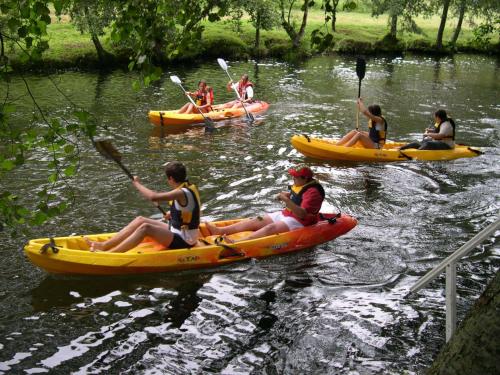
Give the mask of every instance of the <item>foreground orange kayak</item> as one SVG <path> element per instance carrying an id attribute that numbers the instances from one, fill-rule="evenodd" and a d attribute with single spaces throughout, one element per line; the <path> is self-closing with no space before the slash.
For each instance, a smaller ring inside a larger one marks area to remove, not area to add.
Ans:
<path id="1" fill-rule="evenodd" d="M 251 258 L 259 258 L 301 250 L 307 248 L 330 241 L 348 232 L 357 225 L 357 220 L 348 215 L 323 214 L 323 219 L 314 225 L 295 230 L 256 239 L 227 244 L 218 240 L 217 236 L 210 236 L 204 224 L 199 227 L 203 236 L 201 240 L 206 244 L 188 249 L 166 250 L 161 245 L 148 238 L 137 247 L 124 253 L 91 252 L 83 236 L 77 236 L 35 239 L 29 241 L 24 250 L 30 261 L 39 267 L 51 273 L 64 274 L 111 275 L 175 271 L 213 267 Z M 84 236 L 95 241 L 104 241 L 115 233 Z M 243 219 L 214 222 L 216 226 L 225 226 Z M 243 232 L 228 236 L 235 241 L 251 232 Z"/>
<path id="2" fill-rule="evenodd" d="M 173 110 L 163 111 L 153 110 L 148 113 L 149 121 L 155 125 L 162 125 L 166 126 L 171 125 L 190 125 L 204 122 L 204 118 L 200 113 L 188 114 L 181 114 L 177 113 L 177 110 Z M 244 108 L 238 108 L 234 109 L 224 108 L 224 104 L 213 106 L 213 110 L 204 114 L 207 117 L 215 121 L 220 121 L 245 116 L 246 114 Z M 261 113 L 267 110 L 269 106 L 268 103 L 261 101 L 257 101 L 245 106 L 248 112 L 255 114 Z"/>

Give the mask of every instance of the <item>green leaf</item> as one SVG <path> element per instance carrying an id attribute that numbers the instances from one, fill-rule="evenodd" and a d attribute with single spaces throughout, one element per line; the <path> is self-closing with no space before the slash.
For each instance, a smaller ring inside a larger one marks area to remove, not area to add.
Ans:
<path id="1" fill-rule="evenodd" d="M 6 159 L 1 162 L 3 163 L 0 163 L 0 169 L 2 169 L 6 171 L 10 171 L 10 170 L 14 169 L 15 165 L 15 163 L 14 161 L 9 159 Z"/>
<path id="2" fill-rule="evenodd" d="M 14 18 L 10 18 L 7 23 L 8 28 L 13 32 L 16 32 L 19 27 L 20 29 L 21 24 L 18 20 Z"/>
<path id="3" fill-rule="evenodd" d="M 65 176 L 70 177 L 74 175 L 75 175 L 76 171 L 76 166 L 74 165 L 70 165 L 72 166 L 67 167 L 64 171 Z"/>
<path id="4" fill-rule="evenodd" d="M 37 212 L 33 219 L 32 220 L 33 224 L 38 225 L 40 225 L 44 223 L 48 218 L 47 214 L 46 214 L 42 212 Z"/>
<path id="5" fill-rule="evenodd" d="M 64 152 L 67 154 L 71 154 L 75 151 L 75 147 L 73 145 L 69 144 L 65 146 L 64 147 Z"/>
<path id="6" fill-rule="evenodd" d="M 57 180 L 57 173 L 53 173 L 49 175 L 48 180 L 51 183 L 55 183 Z"/>

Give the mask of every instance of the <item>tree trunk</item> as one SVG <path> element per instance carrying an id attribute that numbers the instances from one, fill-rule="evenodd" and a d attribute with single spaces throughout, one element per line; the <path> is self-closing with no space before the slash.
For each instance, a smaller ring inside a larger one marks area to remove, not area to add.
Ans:
<path id="1" fill-rule="evenodd" d="M 255 42 L 255 49 L 258 50 L 260 46 L 260 36 L 261 14 L 260 10 L 257 10 L 256 17 L 256 23 Z"/>
<path id="2" fill-rule="evenodd" d="M 293 47 L 295 49 L 299 47 L 302 39 L 304 35 L 307 22 L 308 13 L 309 9 L 309 5 L 313 0 L 304 0 L 304 10 L 301 27 L 298 32 L 294 29 L 289 17 L 285 20 L 283 4 L 282 7 L 282 26 L 292 41 Z"/>
<path id="3" fill-rule="evenodd" d="M 339 3 L 340 0 L 334 0 L 332 6 L 332 23 L 331 21 L 332 27 L 332 32 L 335 32 L 336 30 L 336 15 L 337 7 Z"/>
<path id="4" fill-rule="evenodd" d="M 438 31 L 436 45 L 437 50 L 441 50 L 443 46 L 443 37 L 447 16 L 449 7 L 451 0 L 444 0 L 443 5 L 443 11 L 442 13 L 440 25 Z"/>
<path id="5" fill-rule="evenodd" d="M 466 6 L 466 0 L 461 0 L 459 11 L 459 17 L 458 22 L 451 40 L 451 44 L 454 48 L 458 39 L 460 33 L 463 20 L 465 14 Z"/>
<path id="6" fill-rule="evenodd" d="M 304 10 L 301 27 L 300 27 L 299 31 L 293 41 L 293 44 L 296 49 L 300 46 L 302 39 L 304 35 L 307 22 L 309 7 L 310 2 L 312 2 L 312 0 L 304 0 Z"/>
<path id="7" fill-rule="evenodd" d="M 390 25 L 390 34 L 392 38 L 396 39 L 397 37 L 397 24 L 398 18 L 397 14 L 392 14 L 390 17 L 391 24 Z"/>
<path id="8" fill-rule="evenodd" d="M 97 34 L 96 35 L 95 29 L 92 24 L 88 6 L 84 7 L 85 17 L 86 18 L 88 27 L 91 35 L 91 38 L 95 47 L 98 57 L 98 59 L 101 64 L 105 64 L 107 59 L 109 55 L 104 49 L 101 44 Z"/>

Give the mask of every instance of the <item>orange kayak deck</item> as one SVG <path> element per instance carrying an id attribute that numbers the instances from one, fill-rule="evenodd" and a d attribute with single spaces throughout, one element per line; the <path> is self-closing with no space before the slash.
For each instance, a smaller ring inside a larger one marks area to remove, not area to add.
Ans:
<path id="1" fill-rule="evenodd" d="M 187 249 L 166 250 L 160 245 L 148 238 L 135 248 L 124 253 L 90 252 L 85 237 L 93 241 L 104 241 L 115 233 L 80 236 L 59 237 L 53 238 L 54 247 L 50 246 L 50 238 L 46 238 L 30 240 L 23 250 L 32 263 L 50 273 L 82 275 L 110 275 L 178 271 L 214 267 L 251 258 L 260 258 L 297 251 L 330 241 L 348 232 L 357 225 L 357 220 L 345 213 L 337 217 L 333 214 L 323 214 L 324 218 L 314 225 L 291 231 L 251 240 L 246 240 L 233 243 L 216 242 L 217 237 L 209 234 L 204 224 L 200 226 L 203 244 Z M 215 226 L 225 226 L 243 219 L 214 222 Z M 237 241 L 251 232 L 245 232 L 229 236 Z"/>

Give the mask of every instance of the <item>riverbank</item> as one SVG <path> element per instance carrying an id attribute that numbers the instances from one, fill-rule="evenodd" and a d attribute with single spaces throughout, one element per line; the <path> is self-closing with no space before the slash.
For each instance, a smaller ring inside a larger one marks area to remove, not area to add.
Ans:
<path id="1" fill-rule="evenodd" d="M 200 62 L 207 58 L 222 57 L 230 59 L 241 59 L 270 57 L 288 60 L 293 60 L 310 57 L 318 52 L 311 48 L 310 35 L 313 30 L 324 27 L 323 12 L 315 8 L 310 14 L 309 20 L 302 46 L 299 50 L 292 49 L 290 39 L 282 28 L 277 28 L 269 31 L 261 30 L 260 48 L 255 48 L 255 30 L 247 19 L 242 22 L 239 30 L 235 30 L 235 26 L 226 20 L 214 23 L 205 22 L 205 29 L 199 44 L 171 63 Z M 438 16 L 417 19 L 417 23 L 423 34 L 399 33 L 398 40 L 388 37 L 387 16 L 373 17 L 368 13 L 339 12 L 333 46 L 323 52 L 329 54 L 359 54 L 402 53 L 406 52 L 436 54 L 435 42 L 439 20 Z M 43 62 L 25 64 L 14 53 L 9 56 L 15 70 L 39 69 L 102 68 L 104 64 L 99 61 L 93 44 L 89 35 L 78 32 L 67 17 L 62 19 L 53 18 L 53 22 L 48 28 L 49 49 L 44 53 Z M 458 52 L 489 54 L 499 54 L 500 44 L 497 37 L 485 46 L 475 42 L 472 29 L 465 24 L 456 45 L 453 49 L 447 44 L 441 54 L 452 54 Z M 101 38 L 102 45 L 110 55 L 104 66 L 112 67 L 127 67 L 130 53 L 113 44 L 108 33 Z M 447 24 L 444 35 L 444 41 L 450 41 L 456 22 L 452 17 Z"/>

